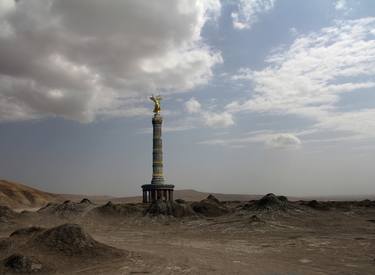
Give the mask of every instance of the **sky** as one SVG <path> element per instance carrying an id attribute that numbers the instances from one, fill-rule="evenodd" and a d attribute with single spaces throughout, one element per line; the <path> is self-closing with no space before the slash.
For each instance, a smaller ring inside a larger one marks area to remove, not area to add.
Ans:
<path id="1" fill-rule="evenodd" d="M 49 192 L 123 196 L 140 195 L 141 185 L 150 183 L 152 172 L 152 103 L 148 97 L 153 94 L 162 96 L 164 171 L 167 184 L 174 184 L 176 189 L 193 189 L 206 192 L 260 194 L 274 193 L 292 196 L 344 195 L 375 195 L 375 21 L 375 1 L 371 0 L 160 0 L 0 0 L 0 178 L 20 182 Z"/>

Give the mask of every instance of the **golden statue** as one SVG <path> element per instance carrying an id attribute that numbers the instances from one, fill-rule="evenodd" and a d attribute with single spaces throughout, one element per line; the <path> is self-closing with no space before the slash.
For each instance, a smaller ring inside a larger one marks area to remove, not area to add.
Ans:
<path id="1" fill-rule="evenodd" d="M 154 104 L 154 109 L 153 111 L 155 114 L 159 114 L 160 112 L 160 102 L 162 99 L 160 95 L 155 97 L 153 94 L 150 98 L 154 103 L 155 105 Z"/>

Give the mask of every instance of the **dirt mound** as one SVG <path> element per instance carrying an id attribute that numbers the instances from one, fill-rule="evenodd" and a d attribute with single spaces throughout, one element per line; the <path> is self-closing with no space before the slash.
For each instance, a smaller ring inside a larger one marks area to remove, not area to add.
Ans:
<path id="1" fill-rule="evenodd" d="M 101 243 L 92 238 L 82 227 L 76 224 L 65 224 L 48 229 L 37 227 L 22 228 L 15 231 L 7 238 L 0 240 L 0 257 L 3 259 L 0 265 L 0 274 L 12 274 L 18 272 L 28 273 L 36 272 L 48 274 L 55 274 L 56 270 L 65 270 L 71 268 L 71 266 L 80 267 L 88 267 L 99 263 L 116 261 L 122 259 L 129 255 L 127 251 L 115 248 Z"/>
<path id="2" fill-rule="evenodd" d="M 350 211 L 356 204 L 355 202 L 349 201 L 326 201 L 324 202 L 319 202 L 320 204 L 325 206 L 330 209 L 333 208 L 334 208 L 337 210 L 346 211 Z"/>
<path id="3" fill-rule="evenodd" d="M 82 228 L 82 227 L 76 224 L 65 224 L 46 230 L 37 236 L 34 241 L 39 245 L 42 245 L 52 249 L 56 249 L 63 252 L 68 251 L 66 252 L 72 251 L 73 253 L 77 251 L 78 253 L 82 249 L 90 248 L 95 246 L 95 242 Z"/>
<path id="4" fill-rule="evenodd" d="M 285 211 L 288 207 L 288 199 L 284 196 L 277 196 L 273 193 L 269 193 L 256 202 L 255 206 L 257 210 L 264 210 L 269 211 L 280 210 Z"/>
<path id="5" fill-rule="evenodd" d="M 11 209 L 7 206 L 0 206 L 0 222 L 6 223 L 15 218 L 19 216 L 19 214 Z"/>
<path id="6" fill-rule="evenodd" d="M 45 192 L 17 183 L 4 180 L 0 180 L 0 203 L 9 207 L 14 208 L 37 207 L 44 205 L 49 202 L 57 201 L 59 196 Z"/>
<path id="7" fill-rule="evenodd" d="M 367 199 L 357 202 L 356 203 L 357 206 L 362 207 L 371 208 L 375 208 L 375 201 L 372 201 L 368 199 Z"/>
<path id="8" fill-rule="evenodd" d="M 45 251 L 58 253 L 67 256 L 83 255 L 92 257 L 99 256 L 103 256 L 107 257 L 123 255 L 122 251 L 118 249 L 102 244 L 93 239 L 89 234 L 84 231 L 82 227 L 76 224 L 64 224 L 59 226 L 46 230 L 36 235 L 29 244 L 36 248 L 40 248 Z"/>
<path id="9" fill-rule="evenodd" d="M 130 203 L 126 204 L 115 204 L 110 201 L 107 204 L 94 208 L 88 213 L 88 216 L 95 217 L 99 216 L 105 218 L 115 218 L 142 215 L 144 208 L 141 204 L 134 204 Z"/>
<path id="10" fill-rule="evenodd" d="M 183 217 L 190 216 L 194 215 L 194 211 L 191 208 L 189 204 L 182 203 L 178 203 L 173 201 L 164 202 L 166 201 L 156 201 L 150 205 L 148 209 L 146 209 L 145 214 L 148 215 L 146 214 L 153 216 L 162 215 L 178 217 Z"/>
<path id="11" fill-rule="evenodd" d="M 23 228 L 15 230 L 15 231 L 10 234 L 10 237 L 29 237 L 37 233 L 39 233 L 45 230 L 44 228 L 35 226 L 30 227 L 24 228 Z"/>
<path id="12" fill-rule="evenodd" d="M 318 210 L 328 210 L 332 209 L 344 211 L 350 211 L 354 208 L 358 207 L 369 208 L 375 208 L 375 201 L 373 201 L 366 199 L 367 200 L 355 201 L 322 201 L 312 200 L 307 202 L 305 201 L 299 201 L 299 204 L 302 205 Z"/>
<path id="13" fill-rule="evenodd" d="M 330 208 L 326 203 L 317 201 L 318 200 L 312 200 L 306 203 L 307 206 L 317 210 L 321 210 L 326 211 L 330 209 Z"/>
<path id="14" fill-rule="evenodd" d="M 220 202 L 216 197 L 211 194 L 209 195 L 208 196 L 205 200 L 208 201 L 218 204 L 220 204 Z"/>
<path id="15" fill-rule="evenodd" d="M 229 211 L 217 198 L 210 194 L 207 198 L 199 202 L 194 202 L 190 205 L 194 211 L 195 212 L 204 216 L 211 217 L 220 216 L 229 213 Z"/>
<path id="16" fill-rule="evenodd" d="M 30 257 L 19 254 L 14 254 L 6 258 L 3 262 L 3 264 L 8 272 L 21 273 L 26 273 L 28 274 L 41 271 L 42 267 L 42 265 L 39 261 L 34 259 Z"/>
<path id="17" fill-rule="evenodd" d="M 260 211 L 286 211 L 287 209 L 292 207 L 287 198 L 288 197 L 282 196 L 277 196 L 273 193 L 269 193 L 263 197 L 259 200 L 257 200 L 251 201 L 242 206 L 241 209 L 245 210 Z"/>
<path id="18" fill-rule="evenodd" d="M 80 202 L 80 204 L 93 204 L 89 199 L 85 198 L 83 198 Z"/>
<path id="19" fill-rule="evenodd" d="M 76 217 L 82 215 L 88 211 L 92 206 L 94 204 L 88 203 L 91 201 L 87 200 L 83 200 L 79 203 L 70 201 L 71 200 L 68 200 L 60 204 L 56 203 L 50 203 L 38 210 L 37 212 L 41 214 L 45 214 L 54 215 L 59 217 L 66 218 Z"/>

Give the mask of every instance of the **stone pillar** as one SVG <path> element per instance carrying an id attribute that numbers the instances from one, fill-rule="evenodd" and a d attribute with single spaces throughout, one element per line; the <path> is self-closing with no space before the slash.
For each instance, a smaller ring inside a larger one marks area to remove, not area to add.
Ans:
<path id="1" fill-rule="evenodd" d="M 162 123 L 163 119 L 159 113 L 155 114 L 152 120 L 153 128 L 153 173 L 152 177 L 151 184 L 164 184 L 163 165 L 163 159 L 162 140 L 161 135 L 162 137 Z"/>
<path id="2" fill-rule="evenodd" d="M 157 110 L 152 119 L 153 131 L 153 143 L 152 166 L 152 179 L 150 184 L 142 185 L 142 190 L 146 192 L 145 198 L 142 200 L 146 203 L 153 203 L 158 200 L 169 201 L 174 197 L 170 194 L 173 192 L 174 185 L 166 184 L 165 183 L 163 172 L 163 159 L 162 128 L 162 124 L 163 120 L 159 112 Z M 155 109 L 160 110 L 161 109 Z"/>

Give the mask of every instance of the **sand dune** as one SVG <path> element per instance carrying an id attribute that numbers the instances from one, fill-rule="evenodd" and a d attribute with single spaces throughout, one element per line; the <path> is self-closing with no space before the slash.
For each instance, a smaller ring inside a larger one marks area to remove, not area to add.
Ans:
<path id="1" fill-rule="evenodd" d="M 5 180 L 0 180 L 0 205 L 7 206 L 13 208 L 31 208 L 38 207 L 42 206 L 47 203 L 62 200 L 58 195 L 45 192 L 39 190 L 19 183 L 12 182 Z"/>

